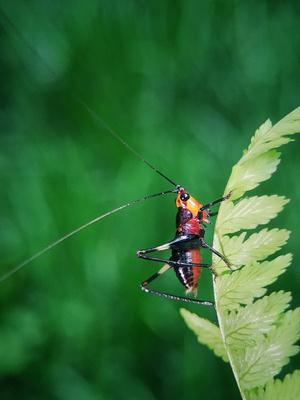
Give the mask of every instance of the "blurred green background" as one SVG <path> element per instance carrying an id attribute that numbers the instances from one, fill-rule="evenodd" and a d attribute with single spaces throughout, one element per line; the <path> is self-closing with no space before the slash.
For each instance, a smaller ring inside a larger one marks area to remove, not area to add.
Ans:
<path id="1" fill-rule="evenodd" d="M 125 203 L 172 187 L 125 148 L 74 99 L 74 94 L 87 104 L 148 161 L 176 182 L 184 186 L 204 204 L 222 195 L 232 167 L 238 161 L 256 129 L 268 118 L 276 122 L 299 105 L 300 73 L 299 1 L 149 1 L 8 1 L 0 1 L 2 11 L 20 33 L 1 15 L 0 49 L 1 53 L 1 188 L 0 217 L 1 275 L 52 242 L 88 221 Z M 101 221 L 51 250 L 0 284 L 0 399 L 6 399 L 199 399 L 238 399 L 239 395 L 230 368 L 199 344 L 178 315 L 182 306 L 213 321 L 216 315 L 210 308 L 177 302 L 140 292 L 139 284 L 161 266 L 135 258 L 135 251 L 164 243 L 174 236 L 175 196 L 167 195 L 134 205 Z M 299 225 L 300 190 L 299 139 L 297 135 L 296 141 L 282 148 L 282 162 L 272 180 L 264 184 L 259 193 L 287 195 L 291 201 L 273 225 L 293 231 L 284 252 L 294 252 L 294 265 L 271 289 L 293 291 L 293 307 L 299 305 L 300 270 Z M 152 286 L 181 295 L 184 291 L 171 271 Z M 210 271 L 203 271 L 198 294 L 199 299 L 213 299 Z M 299 366 L 299 357 L 282 370 L 284 374 Z M 208 227 L 206 241 L 212 243 L 213 227 Z M 203 250 L 203 261 L 209 263 L 212 255 Z"/>

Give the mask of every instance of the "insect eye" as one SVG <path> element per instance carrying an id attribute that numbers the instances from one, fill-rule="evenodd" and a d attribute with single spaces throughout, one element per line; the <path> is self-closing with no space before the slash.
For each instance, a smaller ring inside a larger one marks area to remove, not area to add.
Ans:
<path id="1" fill-rule="evenodd" d="M 190 197 L 191 196 L 187 193 L 183 193 L 180 195 L 180 199 L 183 201 L 187 201 Z"/>

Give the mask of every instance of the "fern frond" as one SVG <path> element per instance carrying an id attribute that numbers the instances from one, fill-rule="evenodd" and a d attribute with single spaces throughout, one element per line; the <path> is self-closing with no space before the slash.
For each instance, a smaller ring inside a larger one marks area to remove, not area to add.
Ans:
<path id="1" fill-rule="evenodd" d="M 182 309 L 181 313 L 189 327 L 197 334 L 198 340 L 205 344 L 225 361 L 229 360 L 236 380 L 243 399 L 257 400 L 270 398 L 276 388 L 282 392 L 296 393 L 295 388 L 299 388 L 300 374 L 295 372 L 292 376 L 287 376 L 283 382 L 273 381 L 273 377 L 280 372 L 282 366 L 289 362 L 289 358 L 299 351 L 295 343 L 300 338 L 300 309 L 287 311 L 292 295 L 280 291 L 261 298 L 266 294 L 267 286 L 274 282 L 289 266 L 292 258 L 291 254 L 278 256 L 272 260 L 267 259 L 286 243 L 290 233 L 283 229 L 264 229 L 251 234 L 251 230 L 266 224 L 277 216 L 289 200 L 281 196 L 255 196 L 239 200 L 246 192 L 253 189 L 271 176 L 278 166 L 280 154 L 275 149 L 291 141 L 290 135 L 300 131 L 300 106 L 272 127 L 269 120 L 256 131 L 247 150 L 233 169 L 224 193 L 233 192 L 231 199 L 221 204 L 215 229 L 214 247 L 223 254 L 232 264 L 234 271 L 230 271 L 218 257 L 213 257 L 213 265 L 219 276 L 214 281 L 215 298 L 219 327 Z M 292 399 L 294 397 L 276 397 L 272 398 Z M 246 231 L 236 235 L 240 230 Z"/>

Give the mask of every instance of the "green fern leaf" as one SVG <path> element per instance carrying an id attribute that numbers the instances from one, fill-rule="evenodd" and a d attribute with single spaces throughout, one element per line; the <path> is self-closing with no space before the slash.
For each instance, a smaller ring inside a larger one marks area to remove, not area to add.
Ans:
<path id="1" fill-rule="evenodd" d="M 271 121 L 267 120 L 255 133 L 248 148 L 247 152 L 245 152 L 244 156 L 241 160 L 245 161 L 246 160 L 262 154 L 268 151 L 279 147 L 293 140 L 285 136 L 299 132 L 299 108 L 292 112 L 283 119 L 277 124 L 273 128 Z"/>
<path id="2" fill-rule="evenodd" d="M 235 183 L 235 187 L 234 198 L 239 198 L 245 193 L 243 192 L 253 189 L 258 186 L 260 182 L 269 179 L 272 174 L 276 169 L 280 161 L 279 158 L 281 154 L 275 151 L 271 151 L 267 153 L 262 154 L 254 159 L 249 161 L 245 161 L 240 165 L 239 163 L 233 167 L 231 178 Z"/>
<path id="3" fill-rule="evenodd" d="M 237 164 L 233 169 L 225 191 L 226 194 L 231 190 L 235 189 L 231 200 L 239 198 L 247 191 L 253 189 L 261 182 L 269 178 L 276 169 L 279 162 L 278 158 L 280 154 L 273 150 L 293 140 L 287 136 L 295 133 L 299 133 L 299 121 L 300 107 L 298 107 L 275 125 L 272 127 L 270 120 L 266 121 L 255 133 L 247 150 Z"/>
<path id="4" fill-rule="evenodd" d="M 198 341 L 206 344 L 209 348 L 213 350 L 216 355 L 220 357 L 226 362 L 228 362 L 228 358 L 227 354 L 221 335 L 220 329 L 216 325 L 205 319 L 199 317 L 195 314 L 193 314 L 188 311 L 184 309 L 180 310 L 182 316 L 185 320 L 190 329 L 193 330 L 198 337 Z"/>
<path id="5" fill-rule="evenodd" d="M 259 232 L 253 234 L 245 241 L 246 233 L 244 231 L 241 235 L 232 237 L 226 236 L 223 241 L 223 251 L 230 259 L 232 263 L 236 268 L 247 263 L 264 260 L 270 255 L 279 250 L 286 242 L 289 237 L 290 231 L 274 229 L 270 230 L 264 229 Z M 219 266 L 219 262 L 215 264 Z"/>
<path id="6" fill-rule="evenodd" d="M 223 205 L 221 217 L 218 221 L 218 232 L 224 235 L 237 232 L 240 230 L 249 229 L 253 229 L 260 225 L 267 224 L 271 219 L 275 218 L 278 214 L 289 201 L 282 196 L 272 195 L 274 196 L 263 196 L 259 197 L 255 196 L 247 199 L 243 199 L 235 205 L 230 201 Z"/>
<path id="7" fill-rule="evenodd" d="M 237 310 L 229 314 L 226 319 L 226 332 L 227 344 L 235 348 L 240 348 L 240 342 L 242 339 L 242 345 L 245 346 L 254 347 L 259 342 L 263 341 L 266 334 L 269 334 L 274 328 L 274 324 L 278 319 L 278 315 L 283 312 L 288 308 L 291 297 L 290 293 L 285 293 L 281 291 L 277 293 L 273 293 L 258 300 L 254 303 L 250 303 L 245 307 L 241 307 Z"/>
<path id="8" fill-rule="evenodd" d="M 216 287 L 219 305 L 227 310 L 234 310 L 238 308 L 240 304 L 249 304 L 256 298 L 263 296 L 267 291 L 266 286 L 274 282 L 278 276 L 285 272 L 286 268 L 290 265 L 292 257 L 291 253 L 283 256 L 279 256 L 270 262 L 266 261 L 262 263 L 255 262 L 244 266 L 241 270 L 236 270 L 231 274 L 223 275 L 222 280 L 217 280 Z"/>
<path id="9" fill-rule="evenodd" d="M 289 357 L 298 353 L 298 347 L 292 344 L 299 338 L 300 328 L 300 308 L 293 311 L 289 311 L 283 315 L 280 322 L 263 341 L 256 340 L 255 346 L 252 347 L 248 346 L 241 348 L 237 351 L 232 351 L 232 360 L 237 367 L 237 374 L 239 377 L 239 384 L 242 390 L 247 389 L 251 389 L 256 387 L 265 385 L 268 381 L 272 379 L 274 375 L 278 374 L 283 366 L 289 362 Z"/>
<path id="10" fill-rule="evenodd" d="M 213 255 L 213 265 L 219 276 L 214 279 L 214 291 L 219 327 L 184 310 L 181 313 L 189 327 L 196 333 L 199 341 L 205 344 L 225 361 L 229 360 L 243 399 L 257 400 L 269 398 L 276 388 L 283 393 L 290 391 L 291 397 L 283 396 L 279 398 L 292 399 L 292 393 L 296 393 L 295 388 L 299 388 L 299 374 L 295 373 L 291 376 L 287 376 L 283 382 L 273 381 L 273 377 L 280 372 L 282 366 L 289 362 L 289 358 L 299 351 L 295 343 L 300 338 L 300 309 L 288 311 L 291 295 L 282 291 L 260 298 L 266 294 L 267 286 L 274 282 L 289 266 L 292 258 L 291 254 L 277 256 L 272 260 L 267 259 L 286 243 L 290 233 L 283 229 L 263 229 L 251 234 L 250 230 L 266 224 L 277 216 L 289 200 L 277 195 L 269 196 L 257 196 L 241 199 L 245 192 L 253 189 L 271 176 L 278 166 L 280 154 L 275 149 L 291 141 L 290 135 L 300 131 L 300 107 L 273 126 L 269 120 L 256 131 L 247 150 L 233 169 L 224 193 L 232 192 L 231 198 L 221 204 L 215 229 L 214 247 L 223 254 L 232 263 L 233 271 L 229 271 L 224 262 Z M 242 230 L 248 231 L 235 235 Z"/>
<path id="11" fill-rule="evenodd" d="M 291 374 L 286 375 L 283 381 L 276 379 L 275 382 L 273 381 L 268 382 L 265 389 L 259 388 L 256 393 L 252 391 L 250 392 L 245 391 L 246 397 L 247 400 L 281 400 L 285 399 L 292 400 L 299 400 L 300 386 L 300 370 L 296 370 Z"/>

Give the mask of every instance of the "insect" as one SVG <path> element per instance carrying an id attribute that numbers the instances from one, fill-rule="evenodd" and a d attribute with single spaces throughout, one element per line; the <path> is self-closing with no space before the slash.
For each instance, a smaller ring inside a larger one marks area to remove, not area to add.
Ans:
<path id="1" fill-rule="evenodd" d="M 203 227 L 205 221 L 209 223 L 209 218 L 215 214 L 209 212 L 209 207 L 227 199 L 230 195 L 224 197 L 206 205 L 202 205 L 189 195 L 185 189 L 176 184 L 146 161 L 119 136 L 97 115 L 78 96 L 72 92 L 71 95 L 91 114 L 118 140 L 145 163 L 151 168 L 176 187 L 176 189 L 167 191 L 139 199 L 118 208 L 96 218 L 53 243 L 34 255 L 0 278 L 2 281 L 30 262 L 55 246 L 86 227 L 101 219 L 135 203 L 153 197 L 170 193 L 177 193 L 176 202 L 178 209 L 176 220 L 176 234 L 175 239 L 164 245 L 145 250 L 141 250 L 137 252 L 138 257 L 159 262 L 164 262 L 165 264 L 157 273 L 141 284 L 141 288 L 146 292 L 161 294 L 166 297 L 203 304 L 211 304 L 213 303 L 168 294 L 163 292 L 158 292 L 148 288 L 149 283 L 155 279 L 168 269 L 173 268 L 179 280 L 186 289 L 187 293 L 193 292 L 196 296 L 197 292 L 197 283 L 199 279 L 202 268 L 209 268 L 216 277 L 216 273 L 210 265 L 201 263 L 201 248 L 207 248 L 218 256 L 230 267 L 230 264 L 225 257 L 207 244 L 204 240 L 205 231 Z M 169 260 L 160 259 L 147 256 L 148 253 L 168 249 L 172 250 L 172 254 Z M 55 74 L 48 65 L 44 63 L 52 75 Z"/>
<path id="2" fill-rule="evenodd" d="M 213 305 L 212 302 L 191 299 L 187 297 L 176 296 L 150 289 L 146 286 L 169 269 L 173 267 L 177 277 L 182 285 L 186 288 L 186 294 L 193 292 L 196 298 L 198 282 L 201 272 L 201 268 L 209 268 L 216 278 L 217 275 L 212 266 L 201 263 L 201 253 L 200 249 L 203 247 L 208 249 L 222 259 L 229 268 L 232 267 L 225 257 L 216 250 L 207 244 L 204 240 L 205 229 L 201 226 L 204 222 L 211 223 L 208 219 L 217 213 L 209 213 L 209 208 L 214 205 L 228 199 L 231 195 L 231 191 L 228 195 L 203 206 L 195 200 L 183 187 L 178 186 L 177 190 L 176 205 L 178 208 L 176 219 L 176 231 L 175 238 L 171 241 L 163 245 L 145 250 L 137 251 L 137 256 L 143 259 L 166 263 L 160 270 L 141 284 L 141 288 L 146 292 L 165 296 L 173 299 L 182 300 L 199 304 L 208 305 Z M 172 250 L 172 254 L 169 260 L 146 256 L 144 254 L 168 249 Z"/>

